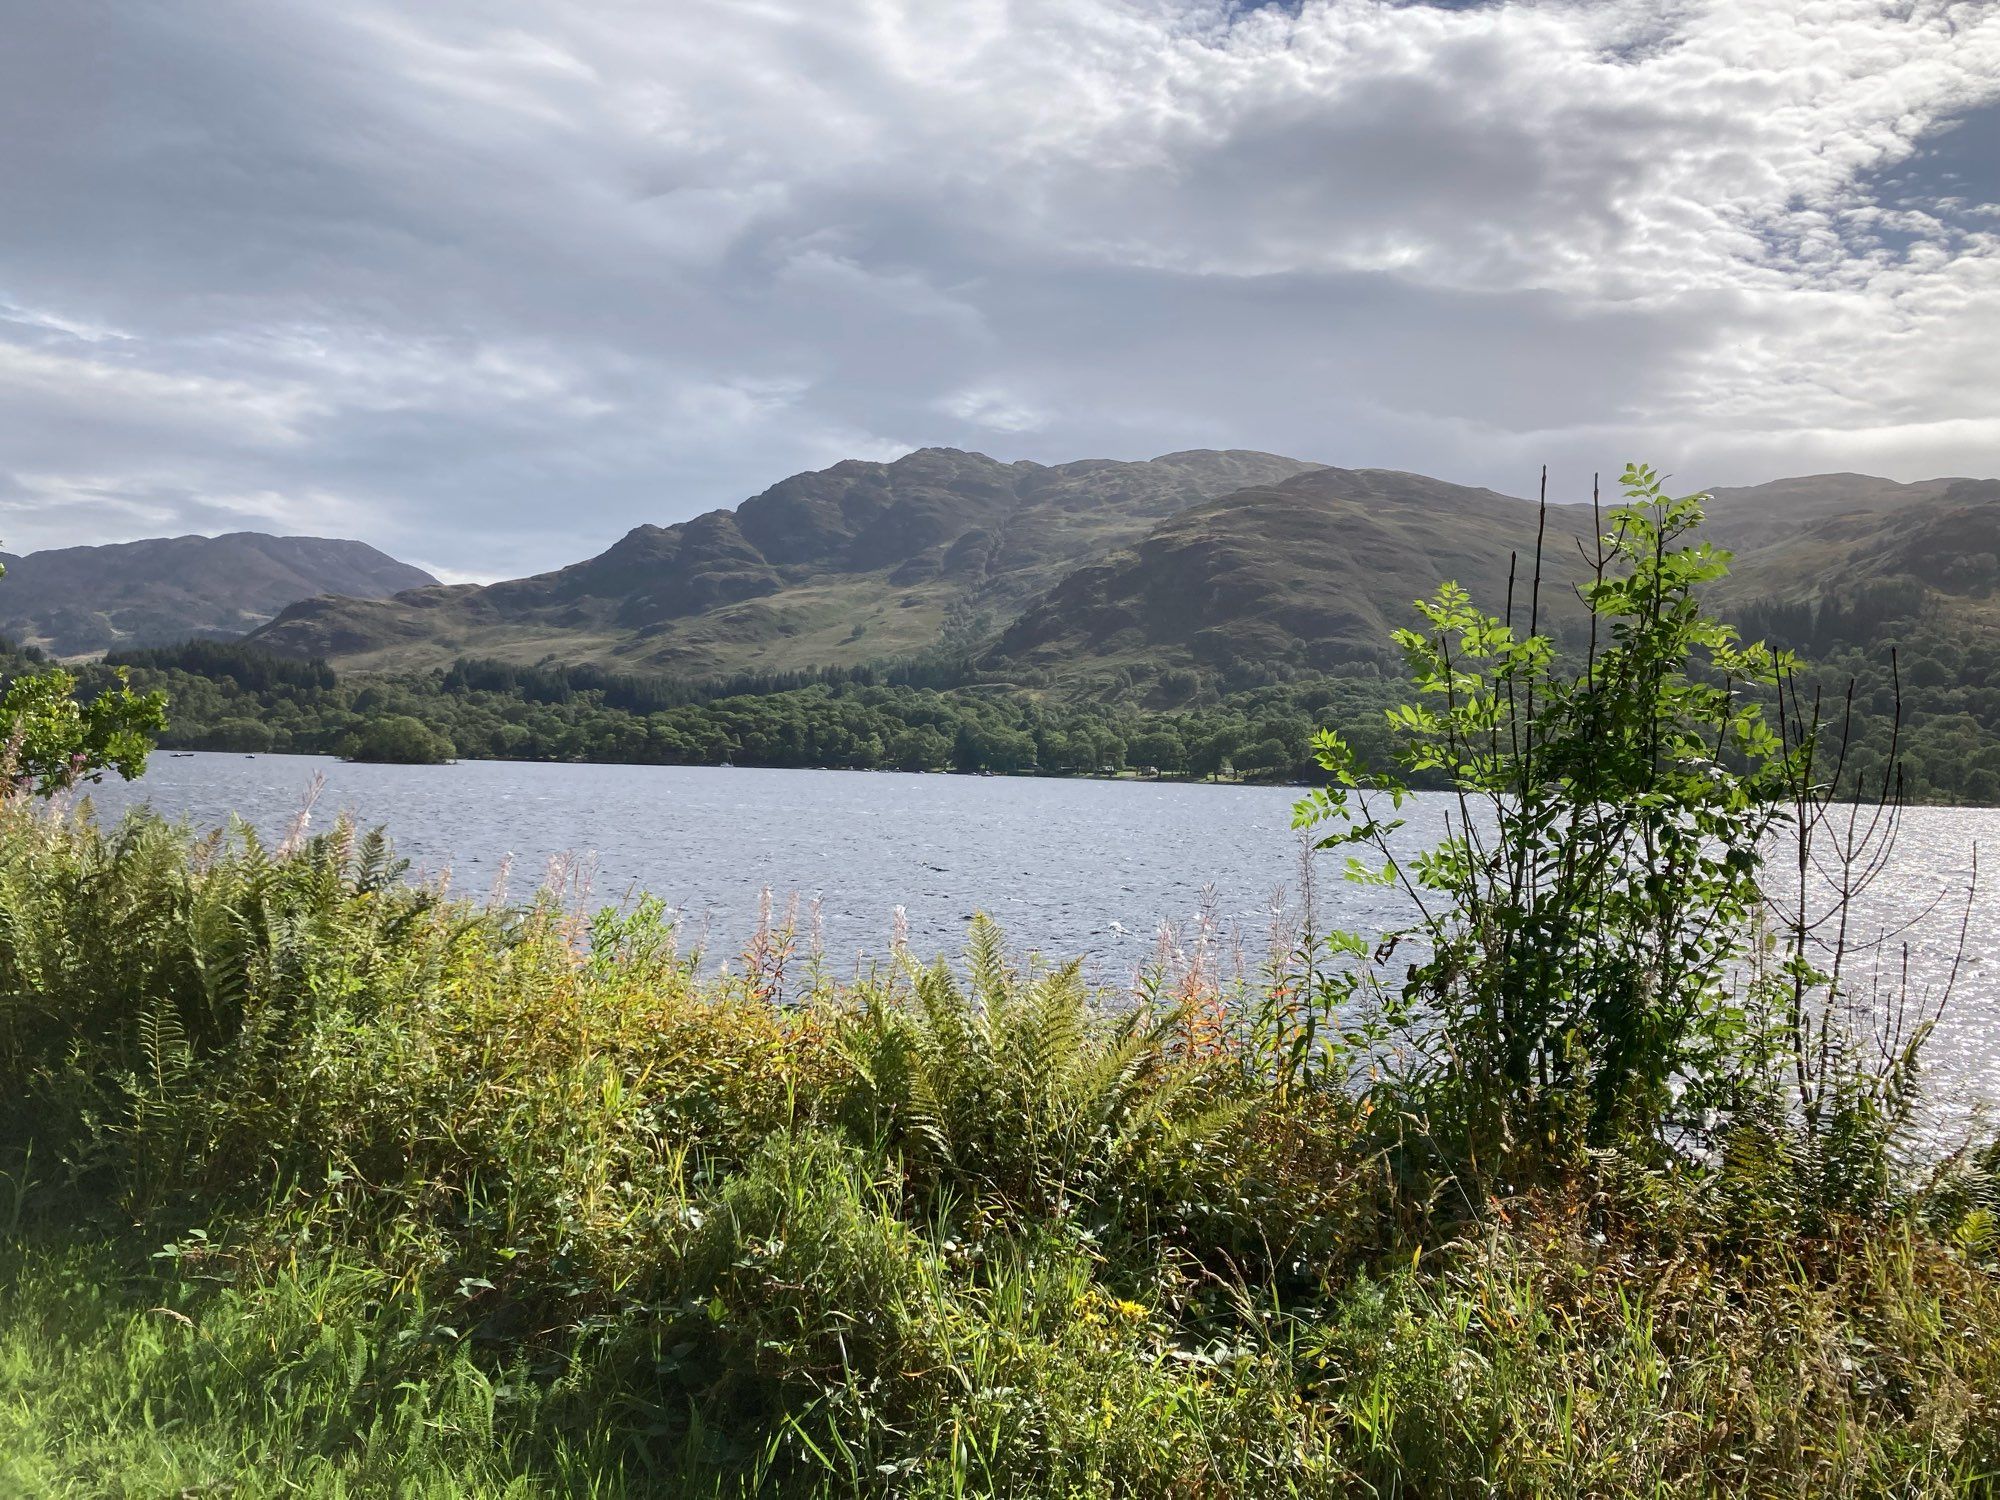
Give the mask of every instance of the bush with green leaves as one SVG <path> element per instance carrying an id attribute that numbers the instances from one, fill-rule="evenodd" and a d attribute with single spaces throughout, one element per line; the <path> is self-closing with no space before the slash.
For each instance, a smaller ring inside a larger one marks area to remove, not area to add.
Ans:
<path id="1" fill-rule="evenodd" d="M 1229 1131 L 1253 1104 L 1226 1071 L 1205 1065 L 1183 1046 L 1188 1015 L 1177 1005 L 1128 1004 L 1102 1015 L 1077 962 L 1018 970 L 1008 961 L 998 927 L 982 915 L 972 923 L 967 955 L 970 992 L 943 962 L 913 969 L 908 986 L 874 992 L 872 1005 L 846 1019 L 841 1046 L 857 1081 L 847 1116 L 866 1139 L 896 1152 L 933 1202 L 952 1196 L 979 1207 L 1041 1215 L 1082 1210 L 1110 1214 L 1144 1177 L 1147 1156 L 1176 1157 Z"/>
<path id="2" fill-rule="evenodd" d="M 1843 1473 L 1857 1492 L 1957 1493 L 2000 1460 L 2000 1279 L 1984 1249 L 1982 1178 L 1962 1173 L 1954 1196 L 1801 1226 L 1745 1220 L 1732 1181 L 1640 1172 L 1545 1184 L 1453 1225 L 1402 1199 L 1370 1100 L 1274 1076 L 1254 991 L 1159 982 L 1135 998 L 1091 990 L 1069 966 L 1014 962 L 985 923 L 960 974 L 911 963 L 836 984 L 773 931 L 722 971 L 682 950 L 657 904 L 587 918 L 544 896 L 521 910 L 477 906 L 403 883 L 385 845 L 342 826 L 267 848 L 244 829 L 206 840 L 143 816 L 110 831 L 21 799 L 0 810 L 0 1391 L 0 1487 L 23 1493 L 791 1495 L 1297 1495 L 1327 1493 L 1815 1493 Z"/>
<path id="3" fill-rule="evenodd" d="M 415 717 L 408 715 L 389 715 L 367 721 L 345 742 L 343 752 L 348 759 L 367 762 L 414 764 L 445 764 L 453 758 L 454 749 L 450 740 Z"/>
<path id="4" fill-rule="evenodd" d="M 79 696 L 77 678 L 64 668 L 49 668 L 13 678 L 0 693 L 0 730 L 6 737 L 0 748 L 0 784 L 13 792 L 29 791 L 46 798 L 114 772 L 129 781 L 142 774 L 155 736 L 166 728 L 164 692 L 135 693 L 121 672 L 112 685 L 85 699 Z"/>
<path id="5" fill-rule="evenodd" d="M 49 797 L 114 771 L 128 781 L 142 773 L 155 737 L 167 727 L 164 692 L 134 693 L 125 669 L 110 669 L 109 679 L 87 695 L 80 695 L 76 676 L 64 668 L 47 666 L 37 653 L 28 670 L 16 672 L 0 689 L 0 796 L 26 791 Z"/>
<path id="6" fill-rule="evenodd" d="M 1389 713 L 1407 773 L 1443 778 L 1456 802 L 1444 842 L 1412 855 L 1395 840 L 1408 785 L 1393 774 L 1365 770 L 1340 735 L 1322 733 L 1318 754 L 1332 781 L 1298 803 L 1299 825 L 1324 831 L 1319 847 L 1347 851 L 1351 879 L 1398 887 L 1409 899 L 1410 925 L 1378 939 L 1335 933 L 1328 946 L 1346 964 L 1323 983 L 1327 1010 L 1370 1008 L 1361 1046 L 1388 1060 L 1373 1089 L 1402 1158 L 1428 1158 L 1483 1185 L 1572 1172 L 1607 1150 L 1663 1165 L 1745 1148 L 1739 1128 L 1753 1121 L 1775 1151 L 1796 1127 L 1824 1146 L 1836 1121 L 1809 1086 L 1836 1036 L 1801 1023 L 1810 991 L 1829 1015 L 1844 980 L 1808 962 L 1810 918 L 1798 911 L 1778 967 L 1790 1004 L 1773 1004 L 1772 982 L 1741 975 L 1768 928 L 1767 861 L 1779 832 L 1810 841 L 1834 792 L 1815 757 L 1824 727 L 1800 697 L 1795 657 L 1741 640 L 1706 602 L 1729 557 L 1699 538 L 1703 496 L 1669 497 L 1650 468 L 1624 473 L 1625 502 L 1608 513 L 1579 598 L 1587 616 L 1580 653 L 1564 654 L 1549 631 L 1540 557 L 1503 616 L 1486 613 L 1454 584 L 1419 604 L 1422 626 L 1396 632 L 1419 697 Z M 1838 1115 L 1860 1135 L 1840 1147 L 1849 1160 L 1907 1120 L 1907 1110 Z M 1843 1075 L 1841 1099 L 1854 1106 L 1914 1063 L 1914 1054 Z M 1400 979 L 1379 961 L 1409 954 Z"/>

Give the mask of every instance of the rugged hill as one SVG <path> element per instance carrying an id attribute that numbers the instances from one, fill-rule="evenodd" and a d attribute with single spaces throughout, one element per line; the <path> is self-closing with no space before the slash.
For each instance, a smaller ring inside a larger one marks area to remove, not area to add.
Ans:
<path id="1" fill-rule="evenodd" d="M 1771 546 L 1785 548 L 1806 539 L 1836 540 L 1864 535 L 1876 522 L 1940 497 L 1954 485 L 1968 482 L 1949 478 L 1903 483 L 1874 476 L 1843 472 L 1786 478 L 1751 487 L 1714 489 L 1708 513 L 1709 528 L 1719 539 L 1746 557 Z"/>
<path id="2" fill-rule="evenodd" d="M 7 575 L 0 583 L 0 635 L 66 657 L 205 636 L 238 635 L 268 622 L 287 606 L 322 593 L 377 597 L 436 582 L 431 576 L 358 541 L 245 533 L 214 537 L 194 536 L 46 550 L 18 557 L 0 553 Z"/>
<path id="3" fill-rule="evenodd" d="M 695 676 L 855 663 L 920 652 L 952 630 L 996 629 L 1069 570 L 1139 537 L 1158 520 L 1220 495 L 1308 472 L 1308 463 L 1263 453 L 1193 451 L 1142 462 L 1003 463 L 979 454 L 932 447 L 888 463 L 851 461 L 789 478 L 732 510 L 716 510 L 670 527 L 640 526 L 598 557 L 551 573 L 489 586 L 431 587 L 379 602 L 321 599 L 295 606 L 259 634 L 259 643 L 290 655 L 325 655 L 350 669 L 405 669 L 474 654 L 515 661 L 605 662 Z"/>
<path id="4" fill-rule="evenodd" d="M 1733 594 L 1796 603 L 1845 598 L 1886 588 L 1919 589 L 1946 599 L 1977 600 L 1991 595 L 2000 573 L 2000 481 L 1946 478 L 1904 484 L 1862 475 L 1838 474 L 1783 480 L 1753 488 L 1716 490 L 1710 512 L 1711 531 L 1737 552 Z"/>
<path id="5" fill-rule="evenodd" d="M 700 678 L 905 658 L 940 644 L 978 651 L 981 666 L 998 678 L 1175 701 L 1195 679 L 1239 687 L 1294 673 L 1394 661 L 1388 631 L 1411 620 L 1411 601 L 1453 578 L 1498 611 L 1512 582 L 1525 615 L 1538 511 L 1531 501 L 1402 472 L 1329 468 L 1254 452 L 1187 452 L 1146 462 L 1008 463 L 956 450 L 924 449 L 891 463 L 849 462 L 788 479 L 739 506 L 668 527 L 640 526 L 600 556 L 548 574 L 484 587 L 426 587 L 383 600 L 319 597 L 290 607 L 256 639 L 289 655 L 326 655 L 346 670 L 403 670 L 478 655 L 524 664 L 549 660 Z M 1709 531 L 1739 555 L 1724 601 L 1750 625 L 1812 650 L 2000 625 L 2000 482 L 1948 479 L 1909 484 L 1835 473 L 1716 493 Z M 1543 620 L 1564 629 L 1583 570 L 1577 544 L 1594 530 L 1587 507 L 1550 507 Z"/>
<path id="6" fill-rule="evenodd" d="M 1484 607 L 1503 609 L 1516 556 L 1521 560 L 1514 586 L 1525 625 L 1538 508 L 1521 499 L 1396 471 L 1323 468 L 1274 485 L 1246 489 L 1166 519 L 1132 548 L 1071 574 L 1008 627 L 986 660 L 993 668 L 1042 668 L 1061 677 L 1125 671 L 1140 679 L 1179 669 L 1220 671 L 1227 680 L 1260 681 L 1272 666 L 1325 670 L 1345 663 L 1383 660 L 1392 653 L 1387 633 L 1411 620 L 1411 602 L 1449 579 L 1464 584 Z M 1543 585 L 1545 618 L 1556 623 L 1574 610 L 1571 586 L 1582 576 L 1575 541 L 1590 532 L 1588 512 L 1551 506 Z"/>
<path id="7" fill-rule="evenodd" d="M 1135 544 L 1067 576 L 1011 623 L 983 659 L 985 667 L 1002 674 L 1034 670 L 1075 688 L 1131 683 L 1144 695 L 1164 676 L 1197 672 L 1242 686 L 1291 670 L 1325 671 L 1353 663 L 1392 663 L 1389 630 L 1412 621 L 1411 602 L 1449 578 L 1465 585 L 1484 608 L 1503 609 L 1516 557 L 1515 598 L 1525 602 L 1539 511 L 1528 501 L 1405 473 L 1324 468 L 1272 485 L 1245 489 L 1163 520 Z M 1707 533 L 1737 555 L 1719 602 L 1751 629 L 1812 652 L 1955 635 L 1968 642 L 2000 625 L 2000 481 L 1945 478 L 1910 484 L 1839 473 L 1714 492 Z M 1544 624 L 1560 632 L 1580 621 L 1573 589 L 1585 576 L 1579 547 L 1596 529 L 1586 507 L 1560 504 L 1549 509 L 1542 595 Z"/>

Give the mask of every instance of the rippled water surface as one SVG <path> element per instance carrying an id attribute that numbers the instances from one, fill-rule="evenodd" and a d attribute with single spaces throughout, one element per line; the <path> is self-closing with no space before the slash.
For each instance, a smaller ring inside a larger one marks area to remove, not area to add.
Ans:
<path id="1" fill-rule="evenodd" d="M 93 800 L 105 816 L 140 801 L 207 827 L 237 815 L 274 837 L 290 824 L 316 775 L 325 777 L 315 823 L 348 809 L 364 824 L 385 824 L 420 873 L 450 872 L 455 889 L 484 895 L 503 872 L 521 895 L 562 855 L 585 856 L 595 899 L 614 902 L 641 888 L 664 898 L 714 950 L 731 951 L 755 928 L 762 889 L 819 900 L 827 950 L 837 959 L 885 951 L 897 905 L 905 909 L 913 947 L 925 953 L 955 949 L 974 910 L 991 912 L 1020 947 L 1087 956 L 1100 979 L 1122 980 L 1151 954 L 1162 921 L 1187 927 L 1205 904 L 1252 962 L 1263 953 L 1275 903 L 1297 912 L 1301 895 L 1299 844 L 1289 825 L 1294 790 L 1181 784 L 816 771 L 469 762 L 447 767 L 361 766 L 313 757 L 157 754 L 142 782 L 98 788 Z M 1906 945 L 1917 984 L 1935 990 L 1950 971 L 1977 845 L 1988 870 L 1975 894 L 1953 1001 L 1932 1050 L 1938 1074 L 1966 1103 L 2000 1099 L 2000 809 L 1915 809 L 1906 813 L 1891 862 L 1862 902 L 1862 928 L 1875 932 L 1935 907 L 1880 952 L 1886 968 L 1899 970 Z M 1395 919 L 1386 895 L 1344 884 L 1325 867 L 1314 884 L 1320 922 L 1368 930 Z M 1413 842 L 1442 829 L 1443 799 L 1420 797 L 1408 812 Z"/>

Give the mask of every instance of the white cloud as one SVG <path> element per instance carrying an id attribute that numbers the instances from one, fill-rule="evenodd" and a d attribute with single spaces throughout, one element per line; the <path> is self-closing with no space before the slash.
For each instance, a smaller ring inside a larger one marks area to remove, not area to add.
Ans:
<path id="1" fill-rule="evenodd" d="M 1517 487 L 1543 458 L 1581 470 L 1638 455 L 1721 482 L 1820 468 L 2000 473 L 1987 395 L 2000 386 L 2000 233 L 1976 183 L 1924 177 L 1925 151 L 1962 120 L 2000 139 L 2000 8 L 1982 0 L 1521 0 L 1466 9 L 1337 0 L 1247 10 L 1220 0 L 603 0 L 448 0 L 271 6 L 228 0 L 136 11 L 84 0 L 22 18 L 0 62 L 0 191 L 11 208 L 0 273 L 0 464 L 44 503 L 3 518 L 13 543 L 93 540 L 226 519 L 371 527 L 370 541 L 480 576 L 570 561 L 631 526 L 729 503 L 798 467 L 936 441 L 1049 459 L 1229 443 Z"/>
<path id="2" fill-rule="evenodd" d="M 935 403 L 937 409 L 962 421 L 1000 433 L 1032 432 L 1049 424 L 1049 414 L 998 388 L 970 388 L 953 393 Z"/>

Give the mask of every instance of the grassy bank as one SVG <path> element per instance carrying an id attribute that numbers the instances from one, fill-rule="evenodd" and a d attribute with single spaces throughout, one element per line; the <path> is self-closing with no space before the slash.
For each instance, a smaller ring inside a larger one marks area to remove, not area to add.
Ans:
<path id="1" fill-rule="evenodd" d="M 698 979 L 651 913 L 585 921 L 554 903 L 490 911 L 398 883 L 384 847 L 343 827 L 277 851 L 137 821 L 114 831 L 17 803 L 0 812 L 0 1111 L 8 1173 L 0 1198 L 0 1490 L 19 1495 L 723 1494 L 1972 1493 L 2000 1468 L 2000 1299 L 1984 1176 L 1970 1160 L 1861 1210 L 1831 1205 L 1776 1140 L 1669 1167 L 1607 1158 L 1521 1171 L 1477 1196 L 1412 1166 L 1403 1129 L 1365 1087 L 1282 1086 L 1275 1070 L 1301 974 L 1223 985 L 1197 954 L 1166 962 L 1141 995 L 1090 996 L 1070 969 L 1012 968 L 989 927 L 974 929 L 969 986 L 915 965 L 836 983 L 789 934 L 765 932 L 727 974 Z"/>

